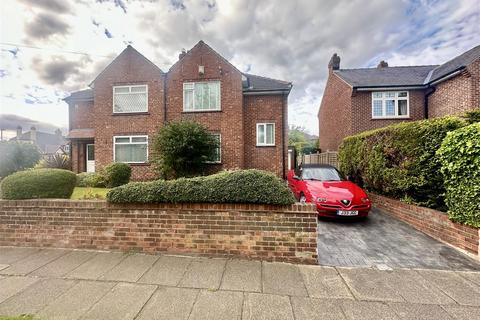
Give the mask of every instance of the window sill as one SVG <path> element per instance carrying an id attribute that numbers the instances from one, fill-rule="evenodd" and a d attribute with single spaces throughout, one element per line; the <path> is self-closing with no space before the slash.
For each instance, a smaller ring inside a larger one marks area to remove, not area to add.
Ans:
<path id="1" fill-rule="evenodd" d="M 222 110 L 201 110 L 187 111 L 183 110 L 182 112 L 183 114 L 198 113 L 215 113 L 222 112 Z"/>
<path id="2" fill-rule="evenodd" d="M 112 113 L 112 116 L 131 116 L 146 115 L 150 115 L 150 113 L 148 112 L 134 112 L 130 113 Z"/>
<path id="3" fill-rule="evenodd" d="M 131 166 L 150 166 L 150 163 L 125 163 Z"/>
<path id="4" fill-rule="evenodd" d="M 371 120 L 408 120 L 412 118 L 408 116 L 403 116 L 401 117 L 372 117 Z"/>
<path id="5" fill-rule="evenodd" d="M 275 145 L 256 145 L 256 147 L 261 148 L 274 148 L 277 146 Z"/>

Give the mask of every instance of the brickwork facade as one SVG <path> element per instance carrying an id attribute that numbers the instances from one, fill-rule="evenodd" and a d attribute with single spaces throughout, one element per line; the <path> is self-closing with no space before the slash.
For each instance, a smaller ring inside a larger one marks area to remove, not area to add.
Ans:
<path id="1" fill-rule="evenodd" d="M 153 253 L 157 252 L 190 253 L 211 256 L 239 257 L 263 260 L 313 264 L 317 264 L 317 214 L 314 206 L 296 204 L 289 206 L 252 205 L 240 204 L 200 204 L 112 205 L 104 201 L 29 200 L 25 201 L 12 201 L 0 200 L 0 246 L 13 246 L 46 247 L 109 250 L 128 252 L 135 251 Z"/>
<path id="2" fill-rule="evenodd" d="M 446 213 L 431 209 L 408 204 L 397 200 L 374 194 L 368 193 L 373 205 L 383 212 L 396 218 L 410 225 L 416 229 L 436 239 L 451 245 L 474 256 L 480 260 L 479 249 L 480 244 L 479 240 L 480 236 L 480 229 L 456 223 L 449 220 Z"/>
<path id="3" fill-rule="evenodd" d="M 255 98 L 246 98 L 243 91 L 242 73 L 206 44 L 199 42 L 165 73 L 130 46 L 126 49 L 95 79 L 93 89 L 94 95 L 93 104 L 82 104 L 69 100 L 70 122 L 70 129 L 95 128 L 95 169 L 98 170 L 114 161 L 114 148 L 113 137 L 124 135 L 147 135 L 149 140 L 148 149 L 149 161 L 153 152 L 153 138 L 160 127 L 166 122 L 186 119 L 193 120 L 202 124 L 213 133 L 218 133 L 221 137 L 221 164 L 210 164 L 210 172 L 226 169 L 255 168 L 264 169 L 275 173 L 280 177 L 284 176 L 284 162 L 281 157 L 287 158 L 287 100 L 288 93 L 265 93 Z M 220 81 L 221 111 L 185 112 L 183 108 L 183 83 L 188 82 L 197 82 L 211 80 Z M 148 85 L 148 111 L 143 113 L 113 113 L 113 85 Z M 275 120 L 275 129 L 276 141 L 275 146 L 266 148 L 256 148 L 252 130 L 256 130 L 255 124 L 267 118 Z M 76 172 L 85 172 L 84 141 L 72 140 L 72 157 L 73 167 Z M 132 164 L 132 180 L 151 180 L 156 176 L 151 163 Z M 199 66 L 204 66 L 204 73 L 199 73 Z M 248 114 L 245 109 L 254 110 Z"/>
<path id="4" fill-rule="evenodd" d="M 441 117 L 447 115 L 461 115 L 468 111 L 480 108 L 480 58 L 477 61 L 468 66 L 461 74 L 443 82 L 439 83 L 435 86 L 435 91 L 429 97 L 429 118 Z"/>

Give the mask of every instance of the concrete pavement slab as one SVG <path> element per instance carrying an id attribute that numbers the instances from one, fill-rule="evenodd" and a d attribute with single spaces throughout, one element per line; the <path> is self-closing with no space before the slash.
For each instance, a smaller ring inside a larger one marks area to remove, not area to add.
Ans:
<path id="1" fill-rule="evenodd" d="M 261 292 L 261 280 L 262 266 L 260 261 L 234 260 L 228 260 L 220 288 L 222 290 L 249 291 L 247 292 Z"/>
<path id="2" fill-rule="evenodd" d="M 442 292 L 440 289 L 430 282 L 426 280 L 415 271 L 413 270 L 396 270 L 387 273 L 390 275 L 390 285 L 394 287 L 396 291 L 408 302 L 426 304 L 455 304 L 455 301 Z"/>
<path id="3" fill-rule="evenodd" d="M 267 293 L 283 295 L 300 296 L 308 296 L 299 268 L 295 265 L 283 263 L 277 263 L 263 262 L 263 292 Z"/>
<path id="4" fill-rule="evenodd" d="M 452 272 L 435 270 L 419 270 L 418 273 L 428 281 L 436 286 L 459 304 L 463 305 L 480 306 L 480 286 L 470 281 L 465 279 L 456 273 Z"/>
<path id="5" fill-rule="evenodd" d="M 471 281 L 480 286 L 480 272 L 457 272 L 460 276 L 470 281 Z"/>
<path id="6" fill-rule="evenodd" d="M 28 287 L 38 281 L 38 279 L 30 277 L 16 276 L 12 276 L 10 277 L 6 277 L 0 280 L 0 303 Z"/>
<path id="7" fill-rule="evenodd" d="M 348 298 L 353 299 L 353 297 L 343 280 L 338 273 L 336 269 L 331 267 L 309 266 L 298 266 L 299 269 L 304 281 L 305 286 L 310 297 L 321 298 Z"/>
<path id="8" fill-rule="evenodd" d="M 153 266 L 140 278 L 138 282 L 143 283 L 163 285 L 172 286 L 177 286 L 186 271 L 186 270 L 189 265 L 194 259 L 187 257 L 165 256 L 161 256 Z"/>
<path id="9" fill-rule="evenodd" d="M 437 305 L 412 304 L 398 303 L 389 303 L 390 308 L 398 315 L 400 319 L 413 320 L 413 319 L 424 320 L 449 320 L 454 319 L 443 309 Z"/>
<path id="10" fill-rule="evenodd" d="M 0 306 L 0 315 L 6 315 L 35 314 L 70 288 L 76 283 L 72 280 L 56 279 L 43 279 L 30 286 L 24 290 L 1 303 Z"/>
<path id="11" fill-rule="evenodd" d="M 141 254 L 134 254 L 130 255 L 112 269 L 102 276 L 100 279 L 116 281 L 135 282 L 152 266 L 159 257 L 158 256 Z"/>
<path id="12" fill-rule="evenodd" d="M 126 283 L 119 283 L 89 310 L 82 318 L 82 320 L 96 320 L 100 319 L 105 320 L 128 320 L 133 319 L 139 312 L 151 296 L 157 287 L 153 285 L 145 285 Z"/>
<path id="13" fill-rule="evenodd" d="M 58 249 L 45 249 L 34 253 L 12 264 L 7 268 L 0 271 L 0 274 L 15 275 L 25 275 L 37 269 L 54 260 L 67 253 L 69 251 Z"/>
<path id="14" fill-rule="evenodd" d="M 40 249 L 36 248 L 32 248 L 12 247 L 0 247 L 0 263 L 3 264 L 11 264 L 28 256 L 33 254 L 34 253 L 39 251 Z"/>
<path id="15" fill-rule="evenodd" d="M 189 316 L 199 291 L 198 289 L 180 288 L 160 287 L 153 295 L 152 297 L 144 307 L 136 320 L 187 320 Z"/>
<path id="16" fill-rule="evenodd" d="M 461 306 L 455 305 L 444 305 L 446 306 L 441 306 L 443 309 L 447 311 L 449 315 L 450 315 L 455 319 L 461 320 L 465 320 L 480 319 L 480 307 Z"/>
<path id="17" fill-rule="evenodd" d="M 362 268 L 337 268 L 337 269 L 356 298 L 363 300 L 367 300 L 400 302 L 404 301 L 403 297 L 398 293 L 392 283 L 393 275 L 391 271 L 384 271 Z"/>
<path id="18" fill-rule="evenodd" d="M 226 262 L 227 261 L 224 259 L 196 258 L 192 260 L 179 284 L 180 287 L 202 288 L 215 290 L 219 288 Z"/>
<path id="19" fill-rule="evenodd" d="M 57 299 L 39 312 L 38 315 L 40 319 L 57 320 L 74 320 L 78 319 L 86 312 L 109 291 L 111 290 L 115 283 L 111 282 L 80 281 Z"/>
<path id="20" fill-rule="evenodd" d="M 292 311 L 292 307 L 290 303 L 289 297 L 276 295 L 257 293 L 245 293 L 242 316 L 242 320 L 295 320 Z"/>
<path id="21" fill-rule="evenodd" d="M 228 320 L 241 319 L 242 315 L 243 294 L 242 292 L 224 291 L 215 291 L 215 292 L 203 290 L 199 294 L 191 312 L 190 319 L 201 320 Z"/>
<path id="22" fill-rule="evenodd" d="M 341 304 L 342 309 L 347 319 L 352 320 L 396 320 L 400 319 L 392 309 L 386 304 L 382 302 L 352 301 L 354 300 L 343 300 Z"/>
<path id="23" fill-rule="evenodd" d="M 99 278 L 118 264 L 127 256 L 122 253 L 112 253 L 102 252 L 97 254 L 92 258 L 70 272 L 66 276 L 67 278 L 80 279 L 89 279 L 94 280 Z"/>
<path id="24" fill-rule="evenodd" d="M 339 300 L 335 299 L 318 299 L 299 297 L 291 297 L 291 301 L 295 318 L 295 319 L 310 320 L 322 319 L 323 320 L 339 320 L 346 319 L 343 313 Z"/>
<path id="25" fill-rule="evenodd" d="M 97 254 L 95 252 L 81 251 L 72 251 L 55 260 L 32 272 L 32 275 L 43 277 L 62 277 L 85 262 Z"/>

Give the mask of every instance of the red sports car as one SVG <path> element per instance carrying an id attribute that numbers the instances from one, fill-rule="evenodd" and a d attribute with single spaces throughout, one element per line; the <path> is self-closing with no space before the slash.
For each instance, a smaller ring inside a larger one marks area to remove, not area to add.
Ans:
<path id="1" fill-rule="evenodd" d="M 327 165 L 305 165 L 295 170 L 290 170 L 287 176 L 288 184 L 297 199 L 301 202 L 315 203 L 319 216 L 330 217 L 367 217 L 371 207 L 371 203 L 365 191 L 351 181 L 344 179 L 338 170 L 334 167 Z"/>

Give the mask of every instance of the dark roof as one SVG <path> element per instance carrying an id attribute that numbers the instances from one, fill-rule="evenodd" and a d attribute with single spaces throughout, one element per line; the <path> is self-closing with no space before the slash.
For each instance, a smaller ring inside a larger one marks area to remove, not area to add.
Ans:
<path id="1" fill-rule="evenodd" d="M 66 97 L 64 100 L 70 101 L 73 100 L 84 100 L 82 101 L 89 100 L 93 100 L 93 90 L 91 89 L 84 89 L 86 90 L 82 90 L 74 92 L 71 93 L 70 96 Z"/>
<path id="2" fill-rule="evenodd" d="M 246 92 L 272 91 L 290 91 L 292 87 L 292 83 L 290 82 L 259 76 L 245 73 L 242 74 L 245 78 L 244 83 L 244 87 L 243 91 Z"/>
<path id="3" fill-rule="evenodd" d="M 465 67 L 473 62 L 480 57 L 480 45 L 479 45 L 469 50 L 449 61 L 441 65 L 434 69 L 430 78 L 427 82 L 432 82 L 437 80 L 447 75 Z"/>
<path id="4" fill-rule="evenodd" d="M 66 142 L 63 136 L 39 131 L 36 131 L 36 139 L 35 143 L 41 151 L 43 153 L 54 153 L 58 148 L 66 143 Z M 11 141 L 24 141 L 33 142 L 31 139 L 31 131 L 28 131 L 21 134 L 20 139 L 16 137 L 9 140 Z"/>
<path id="5" fill-rule="evenodd" d="M 85 128 L 83 129 L 74 129 L 70 130 L 67 136 L 68 139 L 81 139 L 94 138 L 95 134 L 95 129 Z"/>
<path id="6" fill-rule="evenodd" d="M 429 66 L 413 66 L 393 67 L 373 68 L 351 69 L 341 69 L 334 72 L 353 87 L 377 87 L 400 86 L 422 86 L 430 71 L 436 67 L 434 64 Z"/>
<path id="7" fill-rule="evenodd" d="M 386 67 L 380 68 L 339 69 L 333 72 L 353 87 L 362 87 L 366 88 L 371 87 L 386 87 L 417 86 L 422 87 L 446 76 L 456 71 L 464 68 L 476 60 L 480 58 L 480 44 L 449 61 L 441 65 L 413 66 Z"/>

